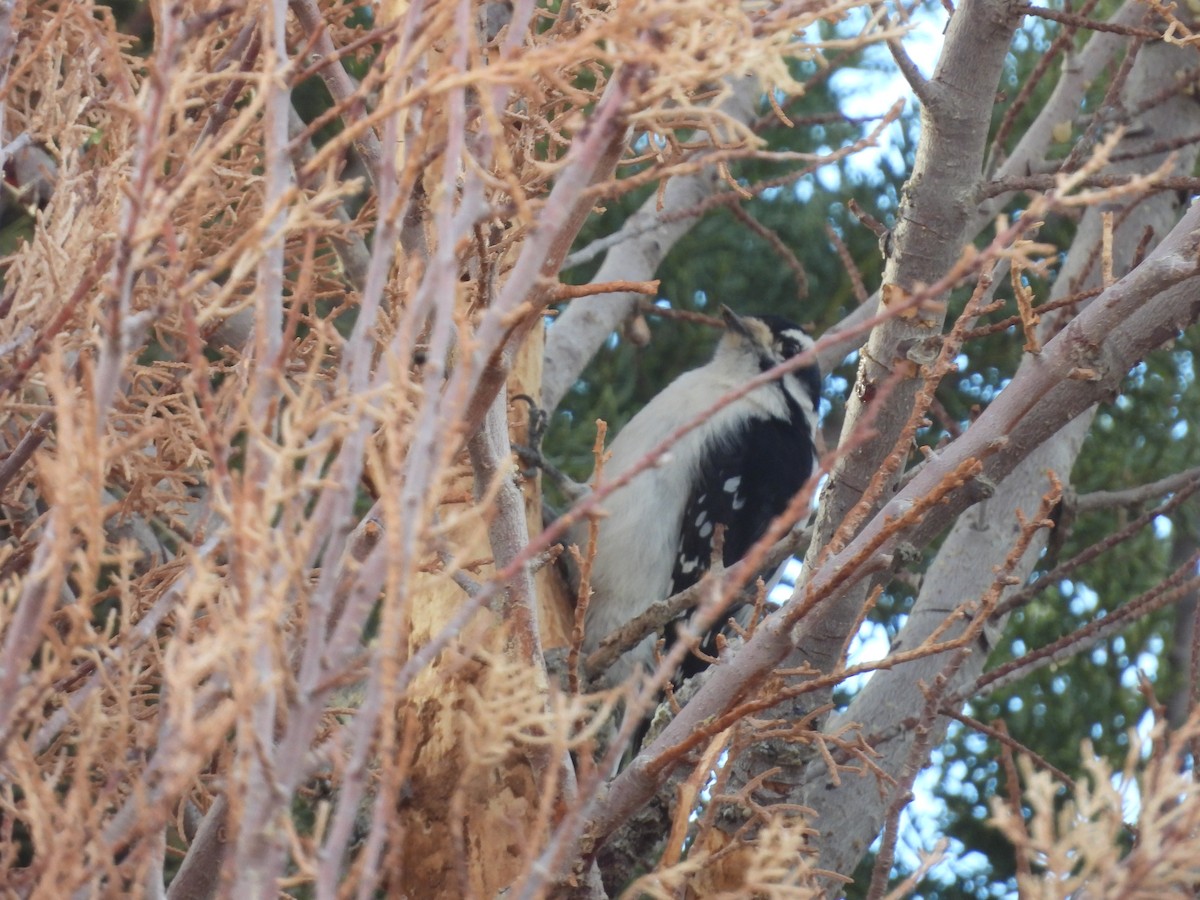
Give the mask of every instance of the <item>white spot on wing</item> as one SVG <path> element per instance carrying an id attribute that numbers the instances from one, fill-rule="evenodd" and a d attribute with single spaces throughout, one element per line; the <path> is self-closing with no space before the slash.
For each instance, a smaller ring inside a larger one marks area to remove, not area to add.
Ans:
<path id="1" fill-rule="evenodd" d="M 740 486 L 741 480 L 741 476 L 733 476 L 725 481 L 723 485 L 723 490 L 728 493 L 734 494 Z"/>

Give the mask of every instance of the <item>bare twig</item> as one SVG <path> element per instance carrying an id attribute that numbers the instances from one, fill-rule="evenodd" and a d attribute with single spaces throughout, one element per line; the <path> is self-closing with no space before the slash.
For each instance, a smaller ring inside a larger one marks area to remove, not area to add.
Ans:
<path id="1" fill-rule="evenodd" d="M 1024 656 L 996 668 L 978 680 L 971 696 L 987 695 L 1027 676 L 1033 672 L 1076 655 L 1115 633 L 1136 619 L 1177 601 L 1188 592 L 1200 585 L 1200 578 L 1195 575 L 1196 566 L 1200 559 L 1200 550 L 1189 558 L 1186 563 L 1156 586 L 1119 608 L 1084 627 Z"/>
<path id="2" fill-rule="evenodd" d="M 324 19 L 314 0 L 289 0 L 289 6 L 313 42 L 313 56 L 319 59 L 331 60 L 330 64 L 322 66 L 320 70 L 321 77 L 333 98 L 346 110 L 361 109 L 361 99 L 356 86 L 340 62 L 334 62 L 339 56 L 325 25 Z M 369 178 L 374 179 L 379 171 L 382 163 L 383 151 L 378 137 L 371 128 L 367 127 L 356 132 L 355 148 L 362 158 Z"/>

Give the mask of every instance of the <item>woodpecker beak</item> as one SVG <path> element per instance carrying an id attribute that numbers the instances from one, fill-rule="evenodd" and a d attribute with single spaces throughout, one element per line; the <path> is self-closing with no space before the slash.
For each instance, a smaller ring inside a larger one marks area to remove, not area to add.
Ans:
<path id="1" fill-rule="evenodd" d="M 722 304 L 721 309 L 722 316 L 727 328 L 732 331 L 750 338 L 750 333 L 744 321 L 726 305 Z"/>

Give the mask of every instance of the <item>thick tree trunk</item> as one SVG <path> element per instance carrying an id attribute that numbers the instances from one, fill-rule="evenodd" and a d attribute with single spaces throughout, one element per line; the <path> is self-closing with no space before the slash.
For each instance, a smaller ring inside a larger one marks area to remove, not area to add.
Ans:
<path id="1" fill-rule="evenodd" d="M 462 636 L 419 676 L 398 716 L 399 746 L 412 748 L 411 777 L 400 793 L 401 843 L 400 871 L 393 872 L 392 890 L 429 898 L 493 897 L 528 869 L 529 839 L 538 833 L 547 774 L 527 746 L 509 745 L 506 753 L 497 753 L 490 727 L 496 712 L 512 702 L 513 666 L 519 679 L 544 699 L 548 690 L 545 669 L 522 650 L 523 636 L 493 608 L 480 609 Z M 423 575 L 413 601 L 409 654 L 416 651 L 446 626 L 467 599 L 464 589 L 445 575 Z M 537 615 L 539 645 L 548 648 L 567 644 L 571 625 L 569 602 L 551 568 L 542 567 L 534 576 L 539 601 Z M 446 535 L 446 543 L 463 559 L 488 559 L 494 554 L 488 535 L 489 518 L 504 513 L 485 505 L 464 516 L 464 504 L 445 505 L 442 518 L 461 516 L 464 523 Z M 538 395 L 542 353 L 541 329 L 535 329 L 522 349 L 509 384 L 509 394 Z M 522 483 L 527 532 L 541 531 L 540 482 L 532 479 Z M 465 462 L 457 493 L 462 497 L 477 495 L 488 486 L 477 485 Z M 484 582 L 494 569 L 489 563 L 479 569 L 478 579 Z M 558 785 L 570 784 L 559 772 Z M 517 404 L 511 408 L 517 415 L 524 408 Z"/>
<path id="2" fill-rule="evenodd" d="M 1095 412 L 1093 407 L 1047 441 L 998 486 L 997 493 L 959 518 L 926 576 L 908 621 L 892 645 L 893 654 L 918 647 L 957 610 L 968 608 L 991 589 L 1015 537 L 1017 509 L 1031 516 L 1048 486 L 1047 473 L 1055 473 L 1065 486 Z M 835 788 L 823 760 L 815 760 L 806 771 L 798 802 L 814 811 L 822 865 L 838 872 L 850 872 L 878 833 L 896 791 L 864 772 L 841 771 Z M 883 772 L 897 778 L 910 757 L 917 736 L 916 719 L 923 702 L 921 685 L 931 686 L 953 653 L 929 657 L 877 673 L 845 712 L 834 717 L 824 730 L 829 733 L 858 722 L 867 744 L 881 754 L 876 761 Z M 1100 249 L 1104 216 L 1111 215 L 1118 223 L 1112 240 L 1114 277 L 1120 278 L 1135 265 L 1134 253 L 1140 242 L 1146 253 L 1172 229 L 1180 213 L 1179 197 L 1165 191 L 1124 206 L 1088 207 L 1055 284 L 1051 300 L 1101 285 Z M 1138 109 L 1187 62 L 1186 51 L 1162 43 L 1143 47 L 1133 67 L 1123 97 L 1125 109 Z M 1183 94 L 1144 113 L 1141 122 L 1145 129 L 1119 146 L 1119 153 L 1154 144 L 1167 146 L 1174 137 L 1194 132 L 1198 118 L 1196 102 Z M 986 631 L 992 641 L 981 641 L 951 674 L 943 693 L 948 697 L 969 686 L 978 678 L 1005 620 L 992 621 Z M 1047 535 L 1042 532 L 1011 574 L 1019 587 L 1035 568 Z M 1115 173 L 1143 173 L 1161 165 L 1167 154 L 1159 152 L 1110 167 Z M 1177 153 L 1172 174 L 1191 173 L 1198 155 L 1194 144 Z M 1043 341 L 1063 327 L 1060 318 L 1048 316 L 1039 329 Z M 949 721 L 941 717 L 934 732 L 926 736 L 927 747 L 938 745 Z M 941 637 L 952 640 L 969 622 L 964 618 Z M 1037 366 L 1037 358 L 1029 355 L 1023 365 Z M 927 748 L 918 764 L 927 764 Z"/>

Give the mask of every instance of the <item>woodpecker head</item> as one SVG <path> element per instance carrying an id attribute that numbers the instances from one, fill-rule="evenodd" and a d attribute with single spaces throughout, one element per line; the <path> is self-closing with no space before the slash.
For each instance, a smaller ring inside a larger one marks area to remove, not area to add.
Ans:
<path id="1" fill-rule="evenodd" d="M 742 358 L 744 365 L 753 361 L 759 372 L 764 372 L 789 359 L 812 348 L 815 340 L 799 326 L 784 318 L 772 315 L 740 316 L 726 306 L 722 306 L 722 314 L 728 330 L 718 346 L 717 355 Z M 794 370 L 786 379 L 796 378 L 815 407 L 820 391 L 821 376 L 817 362 Z"/>
<path id="2" fill-rule="evenodd" d="M 751 352 L 757 357 L 761 371 L 766 371 L 782 362 L 810 349 L 814 343 L 813 338 L 797 325 L 781 317 L 772 315 L 739 316 L 726 306 L 722 306 L 722 315 L 728 329 L 724 341 L 734 343 L 741 352 Z"/>

